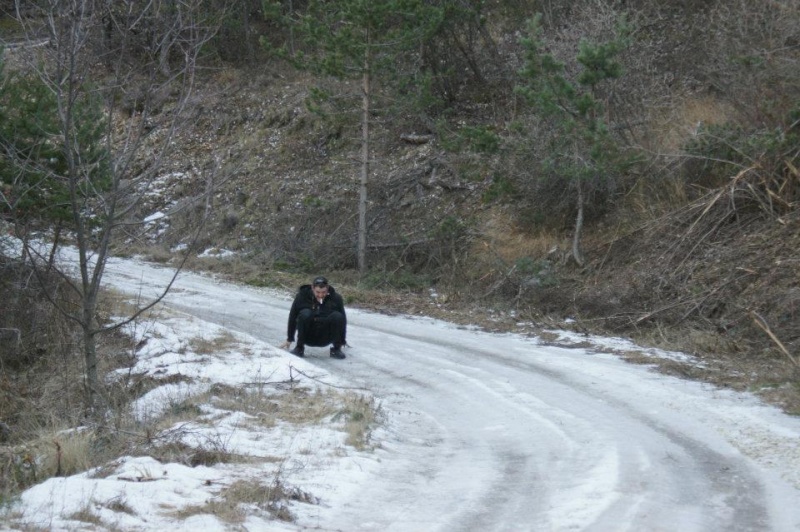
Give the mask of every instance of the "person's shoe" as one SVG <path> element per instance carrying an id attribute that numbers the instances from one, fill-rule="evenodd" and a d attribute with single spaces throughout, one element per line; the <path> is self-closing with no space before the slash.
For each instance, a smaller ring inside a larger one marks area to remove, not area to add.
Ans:
<path id="1" fill-rule="evenodd" d="M 290 353 L 296 356 L 300 357 L 304 357 L 304 347 L 302 346 L 297 346 L 291 350 Z"/>
<path id="2" fill-rule="evenodd" d="M 338 359 L 344 359 L 345 355 L 342 351 L 340 347 L 335 346 L 330 348 L 330 357 Z"/>

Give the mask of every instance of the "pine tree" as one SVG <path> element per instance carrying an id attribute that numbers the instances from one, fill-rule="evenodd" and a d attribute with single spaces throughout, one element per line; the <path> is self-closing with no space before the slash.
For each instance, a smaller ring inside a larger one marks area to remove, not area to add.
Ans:
<path id="1" fill-rule="evenodd" d="M 7 72 L 0 58 L 0 147 L 3 155 L 0 159 L 0 181 L 3 185 L 4 201 L 0 202 L 0 214 L 15 223 L 17 234 L 24 235 L 29 227 L 74 228 L 70 208 L 68 180 L 63 178 L 67 171 L 67 159 L 62 143 L 54 142 L 61 134 L 61 126 L 58 121 L 58 102 L 56 97 L 38 77 L 20 72 Z M 101 103 L 90 92 L 81 99 L 76 101 L 72 135 L 79 150 L 74 156 L 86 169 L 85 178 L 75 192 L 86 199 L 106 191 L 110 188 L 109 165 L 109 154 L 101 142 L 104 120 Z"/>
<path id="2" fill-rule="evenodd" d="M 541 14 L 529 21 L 528 36 L 520 40 L 525 52 L 525 63 L 519 73 L 521 79 L 516 89 L 538 114 L 550 121 L 555 131 L 551 138 L 550 155 L 546 168 L 555 175 L 566 178 L 575 190 L 576 210 L 572 255 L 577 264 L 582 266 L 584 262 L 580 244 L 587 194 L 596 183 L 612 173 L 623 171 L 627 162 L 609 131 L 605 107 L 599 95 L 599 89 L 605 82 L 621 77 L 623 71 L 617 57 L 627 44 L 627 29 L 624 19 L 619 23 L 615 37 L 606 43 L 581 42 L 575 60 L 578 73 L 570 77 L 564 64 L 545 51 L 542 39 Z"/>

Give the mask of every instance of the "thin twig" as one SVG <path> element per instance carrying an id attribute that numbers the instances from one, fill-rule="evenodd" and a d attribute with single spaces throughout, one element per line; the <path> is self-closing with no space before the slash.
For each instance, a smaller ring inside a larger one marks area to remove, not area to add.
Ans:
<path id="1" fill-rule="evenodd" d="M 308 378 L 326 386 L 339 389 L 357 390 L 364 391 L 368 391 L 369 388 L 361 387 L 338 386 L 323 381 L 315 377 L 309 375 L 300 370 L 295 367 L 290 365 L 290 370 L 294 371 Z"/>
<path id="2" fill-rule="evenodd" d="M 707 292 L 703 297 L 695 300 L 696 304 L 688 311 L 687 311 L 677 323 L 681 323 L 687 318 L 694 312 L 700 308 L 710 297 L 723 288 L 727 286 L 733 282 L 737 280 L 737 278 L 729 279 L 729 280 Z"/>
<path id="3" fill-rule="evenodd" d="M 244 386 L 273 386 L 290 385 L 296 382 L 292 379 L 288 379 L 281 381 L 261 381 L 245 382 L 241 384 Z"/>
<path id="4" fill-rule="evenodd" d="M 754 311 L 750 311 L 750 314 L 755 323 L 772 339 L 779 348 L 791 361 L 795 366 L 800 367 L 800 364 L 771 330 L 764 318 Z"/>
<path id="5" fill-rule="evenodd" d="M 518 266 L 515 263 L 511 268 L 502 278 L 494 283 L 481 297 L 482 299 L 487 297 L 501 287 L 503 283 L 510 279 L 511 276 Z"/>
<path id="6" fill-rule="evenodd" d="M 633 322 L 634 325 L 637 325 L 642 322 L 649 319 L 655 315 L 668 310 L 678 307 L 696 302 L 698 300 L 695 298 L 679 301 L 675 303 L 667 305 L 658 309 L 656 309 L 645 314 L 640 317 Z"/>

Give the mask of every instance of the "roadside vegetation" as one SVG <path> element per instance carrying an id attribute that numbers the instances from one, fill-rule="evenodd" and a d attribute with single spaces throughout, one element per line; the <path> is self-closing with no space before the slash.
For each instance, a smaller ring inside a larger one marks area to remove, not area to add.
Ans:
<path id="1" fill-rule="evenodd" d="M 104 363 L 99 369 L 103 386 L 97 391 L 106 413 L 102 419 L 87 416 L 81 383 L 82 363 L 74 353 L 47 355 L 45 340 L 57 330 L 56 343 L 64 350 L 62 338 L 70 334 L 77 338 L 78 332 L 44 301 L 35 297 L 26 300 L 38 325 L 23 332 L 38 338 L 42 347 L 35 361 L 20 359 L 11 364 L 6 355 L 0 389 L 0 417 L 3 421 L 0 443 L 0 516 L 15 521 L 11 504 L 22 490 L 51 478 L 91 471 L 95 479 L 113 473 L 121 456 L 149 456 L 164 464 L 180 464 L 191 467 L 225 464 L 272 464 L 275 474 L 266 474 L 259 482 L 235 481 L 204 507 L 181 509 L 183 517 L 196 513 L 209 513 L 228 523 L 235 523 L 248 514 L 241 505 L 253 504 L 276 519 L 293 520 L 286 501 L 317 504 L 315 497 L 288 484 L 280 471 L 283 464 L 303 454 L 318 452 L 311 446 L 287 450 L 277 443 L 269 455 L 237 452 L 224 431 L 214 429 L 217 423 L 239 418 L 235 430 L 267 438 L 269 433 L 289 434 L 307 427 L 331 428 L 342 433 L 342 448 L 330 452 L 346 453 L 345 447 L 360 451 L 372 450 L 371 433 L 379 423 L 380 407 L 367 392 L 326 386 L 298 373 L 288 379 L 256 374 L 243 386 L 215 384 L 200 393 L 182 392 L 181 384 L 194 385 L 194 379 L 166 366 L 152 374 L 135 369 L 137 357 L 148 344 L 162 341 L 157 324 L 166 318 L 158 309 L 142 316 L 124 332 L 105 336 L 99 350 Z M 186 359 L 224 359 L 232 353 L 258 361 L 263 354 L 257 353 L 224 330 L 219 334 L 182 338 L 175 354 Z M 108 322 L 125 313 L 131 303 L 129 298 L 106 294 L 100 309 Z M 167 389 L 154 411 L 135 406 L 150 393 Z M 75 520 L 94 523 L 89 499 L 86 511 Z"/>

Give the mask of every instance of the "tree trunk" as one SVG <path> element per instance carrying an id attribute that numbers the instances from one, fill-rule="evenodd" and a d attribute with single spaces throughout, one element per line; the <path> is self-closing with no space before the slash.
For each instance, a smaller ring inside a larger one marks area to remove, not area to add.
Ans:
<path id="1" fill-rule="evenodd" d="M 171 74 L 169 57 L 170 53 L 170 48 L 169 43 L 166 36 L 159 46 L 158 53 L 159 69 L 161 73 L 164 78 L 169 78 Z"/>
<path id="2" fill-rule="evenodd" d="M 584 202 L 583 185 L 581 180 L 577 180 L 577 191 L 578 195 L 577 200 L 577 213 L 575 223 L 575 227 L 572 248 L 573 257 L 578 266 L 584 266 L 584 258 L 581 251 L 581 246 L 580 244 L 584 218 Z"/>
<path id="3" fill-rule="evenodd" d="M 47 263 L 47 271 L 49 272 L 54 268 L 57 252 L 60 245 L 60 237 L 62 229 L 62 224 L 59 220 L 56 225 L 54 232 L 53 241 L 51 247 L 51 249 Z"/>
<path id="4" fill-rule="evenodd" d="M 366 47 L 364 59 L 363 88 L 362 103 L 362 161 L 360 185 L 359 214 L 358 241 L 358 269 L 360 275 L 364 275 L 367 269 L 366 260 L 366 239 L 367 225 L 366 221 L 367 207 L 367 186 L 369 174 L 369 157 L 370 153 L 369 144 L 370 138 L 369 123 L 370 101 L 370 53 L 369 46 Z"/>
<path id="5" fill-rule="evenodd" d="M 248 62 L 253 60 L 254 56 L 251 33 L 252 33 L 250 22 L 250 4 L 246 1 L 242 6 L 242 31 L 245 44 L 246 55 Z"/>
<path id="6" fill-rule="evenodd" d="M 83 327 L 83 341 L 85 369 L 85 393 L 87 410 L 93 415 L 95 413 L 96 399 L 99 388 L 99 384 L 97 366 L 96 335 L 90 326 L 89 328 Z"/>
<path id="7" fill-rule="evenodd" d="M 289 24 L 289 48 L 291 57 L 296 57 L 295 45 L 294 28 L 295 24 Z M 289 16 L 290 20 L 294 20 L 294 14 L 293 1 L 289 0 Z"/>

